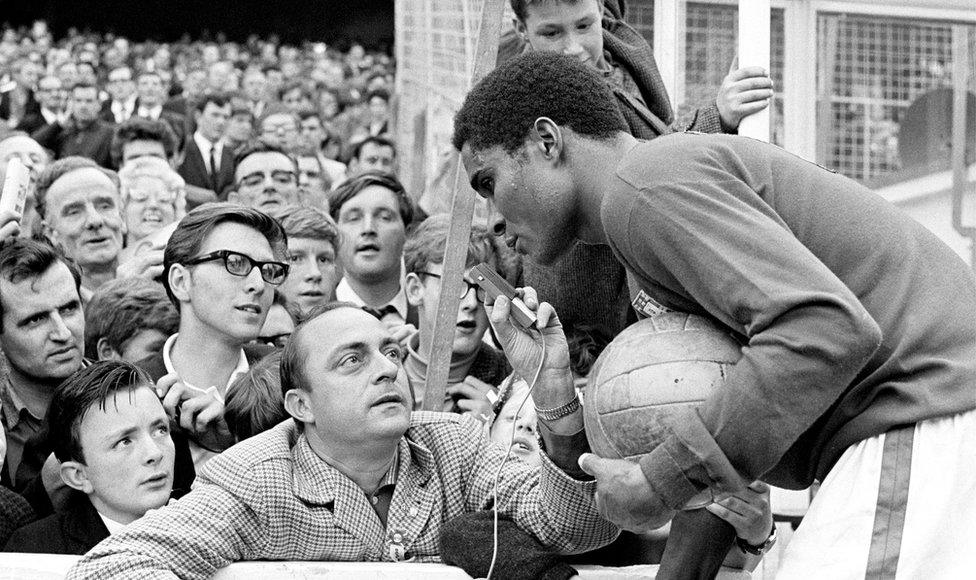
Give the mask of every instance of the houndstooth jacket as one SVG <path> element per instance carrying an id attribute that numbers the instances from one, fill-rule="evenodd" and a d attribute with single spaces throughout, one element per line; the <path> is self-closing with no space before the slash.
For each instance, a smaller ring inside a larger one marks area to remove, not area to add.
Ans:
<path id="1" fill-rule="evenodd" d="M 96 546 L 69 573 L 67 578 L 207 578 L 220 568 L 238 560 L 357 561 L 438 560 L 438 544 L 441 525 L 458 514 L 491 508 L 494 476 L 505 451 L 489 442 L 476 420 L 457 414 L 417 412 L 399 445 L 399 470 L 385 530 L 361 488 L 316 456 L 291 420 L 237 445 L 211 460 L 198 478 L 194 490 L 179 501 L 152 512 Z M 580 552 L 602 546 L 615 538 L 619 530 L 599 516 L 593 504 L 594 482 L 575 481 L 560 470 L 543 454 L 543 468 L 535 469 L 520 461 L 510 459 L 504 466 L 498 490 L 499 513 L 508 515 L 545 545 L 564 553 Z"/>

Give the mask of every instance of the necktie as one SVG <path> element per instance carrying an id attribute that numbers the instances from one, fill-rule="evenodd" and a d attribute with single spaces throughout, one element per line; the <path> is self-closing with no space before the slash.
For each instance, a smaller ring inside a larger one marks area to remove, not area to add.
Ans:
<path id="1" fill-rule="evenodd" d="M 379 309 L 375 309 L 367 306 L 363 306 L 362 309 L 375 317 L 380 320 L 383 320 L 384 317 L 389 314 L 398 314 L 397 310 L 391 303 Z"/>
<path id="2" fill-rule="evenodd" d="M 218 187 L 218 168 L 216 164 L 216 143 L 212 143 L 210 149 L 209 156 L 210 176 L 211 188 L 214 192 L 219 194 Z"/>

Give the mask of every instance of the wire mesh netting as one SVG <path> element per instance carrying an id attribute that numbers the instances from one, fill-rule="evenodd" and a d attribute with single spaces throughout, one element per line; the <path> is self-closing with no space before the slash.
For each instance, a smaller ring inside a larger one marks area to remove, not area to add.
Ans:
<path id="1" fill-rule="evenodd" d="M 888 183 L 890 174 L 915 170 L 919 173 L 948 168 L 951 119 L 953 55 L 953 34 L 968 34 L 969 92 L 976 88 L 976 64 L 974 46 L 976 25 L 891 17 L 847 14 L 818 14 L 818 162 L 843 174 L 871 185 Z"/>

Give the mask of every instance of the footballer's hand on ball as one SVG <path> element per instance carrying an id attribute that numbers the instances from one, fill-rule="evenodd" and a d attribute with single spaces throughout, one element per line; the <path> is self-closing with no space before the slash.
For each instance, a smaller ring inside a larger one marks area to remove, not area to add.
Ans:
<path id="1" fill-rule="evenodd" d="M 485 305 L 492 326 L 503 350 L 516 373 L 530 382 L 539 366 L 543 351 L 540 341 L 545 341 L 546 358 L 541 367 L 540 376 L 546 376 L 548 380 L 557 375 L 562 379 L 564 374 L 571 381 L 568 345 L 562 326 L 552 306 L 545 302 L 539 302 L 536 291 L 530 287 L 517 289 L 519 296 L 528 308 L 536 314 L 537 320 L 536 329 L 529 331 L 514 324 L 509 317 L 511 310 L 511 302 L 506 296 L 499 296 L 492 305 Z"/>
<path id="2" fill-rule="evenodd" d="M 773 523 L 773 518 L 770 502 L 770 487 L 762 481 L 755 481 L 742 491 L 719 500 L 705 507 L 707 510 L 727 522 L 735 528 L 738 537 L 754 547 L 763 544 L 769 536 Z"/>
<path id="3" fill-rule="evenodd" d="M 596 479 L 597 487 L 595 498 L 596 507 L 602 516 L 622 529 L 635 532 L 644 532 L 660 528 L 672 519 L 675 512 L 666 506 L 648 482 L 639 464 L 621 459 L 606 459 L 587 453 L 580 456 L 579 465 L 584 471 Z"/>

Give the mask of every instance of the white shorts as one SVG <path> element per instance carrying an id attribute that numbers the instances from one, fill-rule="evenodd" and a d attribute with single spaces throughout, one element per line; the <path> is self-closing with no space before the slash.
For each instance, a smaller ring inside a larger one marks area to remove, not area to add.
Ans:
<path id="1" fill-rule="evenodd" d="M 960 414 L 926 421 L 865 440 L 848 448 L 824 480 L 800 526 L 787 547 L 776 579 L 933 579 L 976 578 L 976 445 L 976 410 Z"/>

